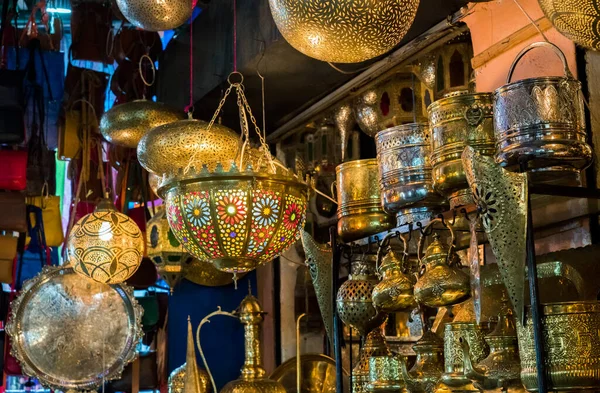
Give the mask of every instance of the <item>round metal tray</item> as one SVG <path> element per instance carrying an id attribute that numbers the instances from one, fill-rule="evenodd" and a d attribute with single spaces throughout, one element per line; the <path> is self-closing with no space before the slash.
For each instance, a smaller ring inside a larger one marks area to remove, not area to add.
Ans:
<path id="1" fill-rule="evenodd" d="M 35 278 L 26 282 L 20 295 L 12 302 L 10 319 L 6 329 L 12 340 L 12 355 L 20 362 L 24 374 L 37 378 L 45 386 L 62 390 L 93 390 L 102 385 L 103 381 L 119 378 L 125 365 L 136 358 L 136 347 L 141 336 L 141 318 L 143 311 L 133 296 L 133 289 L 124 285 L 109 285 L 87 280 L 74 272 L 72 268 L 62 267 L 47 268 Z"/>

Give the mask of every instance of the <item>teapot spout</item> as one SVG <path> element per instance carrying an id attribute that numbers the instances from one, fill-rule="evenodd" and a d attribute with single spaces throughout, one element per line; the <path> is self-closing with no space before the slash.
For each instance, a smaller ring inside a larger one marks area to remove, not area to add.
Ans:
<path id="1" fill-rule="evenodd" d="M 413 381 L 412 377 L 409 374 L 407 369 L 406 358 L 403 356 L 398 356 L 400 363 L 400 370 L 403 377 L 407 385 L 412 383 Z"/>
<path id="2" fill-rule="evenodd" d="M 484 371 L 481 370 L 473 366 L 473 365 L 470 353 L 470 349 L 469 345 L 467 341 L 461 338 L 460 340 L 461 344 L 461 347 L 463 355 L 463 361 L 464 375 L 468 378 L 474 381 L 483 382 L 486 378 Z"/>

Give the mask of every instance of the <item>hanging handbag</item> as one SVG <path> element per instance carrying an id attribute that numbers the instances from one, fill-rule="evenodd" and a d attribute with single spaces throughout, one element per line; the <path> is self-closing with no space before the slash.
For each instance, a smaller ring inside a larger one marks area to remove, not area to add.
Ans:
<path id="1" fill-rule="evenodd" d="M 57 247 L 61 246 L 64 240 L 64 234 L 62 226 L 61 209 L 61 198 L 58 196 L 42 195 L 44 196 L 28 197 L 26 199 L 26 204 L 38 207 L 42 209 L 42 216 L 46 245 L 50 247 Z M 30 239 L 28 236 L 27 240 L 27 244 L 29 244 Z"/>
<path id="2" fill-rule="evenodd" d="M 17 248 L 18 238 L 13 236 L 7 235 L 0 235 L 0 283 L 5 283 L 10 284 L 14 281 L 13 272 L 14 262 L 17 255 Z"/>
<path id="3" fill-rule="evenodd" d="M 15 281 L 17 288 L 21 288 L 23 283 L 27 280 L 31 279 L 38 275 L 42 270 L 44 266 L 51 266 L 52 260 L 50 250 L 46 243 L 44 232 L 44 225 L 42 215 L 42 209 L 31 205 L 27 205 L 27 218 L 28 234 L 30 238 L 30 242 L 23 252 L 19 256 L 20 260 L 19 262 Z"/>
<path id="4" fill-rule="evenodd" d="M 0 231 L 8 231 L 25 232 L 27 231 L 26 210 L 25 196 L 19 192 L 0 192 L 0 218 Z"/>
<path id="5" fill-rule="evenodd" d="M 66 110 L 63 116 L 59 119 L 58 138 L 58 159 L 64 161 L 70 160 L 76 158 L 81 149 L 81 142 L 79 134 L 79 128 L 81 120 L 81 112 L 74 110 Z"/>
<path id="6" fill-rule="evenodd" d="M 110 37 L 110 33 L 112 26 L 112 14 L 111 7 L 103 2 L 72 2 L 71 25 L 73 53 L 73 59 L 80 60 L 96 61 L 106 64 L 112 64 L 114 60 L 107 53 L 107 41 Z"/>
<path id="7" fill-rule="evenodd" d="M 25 233 L 20 233 L 17 244 L 18 255 L 15 259 L 15 263 L 13 265 L 13 280 L 11 284 L 9 299 L 9 304 L 4 322 L 7 322 L 10 317 L 10 306 L 16 295 L 18 287 L 16 283 L 18 266 L 25 248 Z M 9 336 L 6 336 L 4 347 L 4 353 L 3 370 L 6 375 L 23 375 L 19 362 L 11 355 L 11 340 Z"/>
<path id="8" fill-rule="evenodd" d="M 65 107 L 71 110 L 81 111 L 84 110 L 91 114 L 89 109 L 82 100 L 89 102 L 93 108 L 93 114 L 96 118 L 96 129 L 97 127 L 97 118 L 104 112 L 105 100 L 105 94 L 109 79 L 109 75 L 106 73 L 75 66 L 69 61 L 64 84 L 64 97 Z M 93 124 L 92 119 L 90 119 L 90 124 Z"/>
<path id="9" fill-rule="evenodd" d="M 0 150 L 0 190 L 21 191 L 26 189 L 27 166 L 28 156 L 28 152 L 23 150 Z"/>

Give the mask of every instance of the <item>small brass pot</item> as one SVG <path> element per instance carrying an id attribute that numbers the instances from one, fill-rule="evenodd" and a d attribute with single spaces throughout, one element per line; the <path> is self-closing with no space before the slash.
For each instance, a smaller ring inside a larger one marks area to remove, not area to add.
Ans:
<path id="1" fill-rule="evenodd" d="M 452 208 L 472 203 L 473 201 L 461 159 L 462 152 L 467 145 L 471 146 L 480 153 L 484 155 L 493 156 L 495 152 L 495 140 L 493 122 L 493 95 L 489 93 L 470 94 L 464 91 L 453 93 L 431 104 L 428 108 L 430 125 L 432 130 L 432 150 L 431 163 L 433 167 L 433 185 L 436 191 L 448 198 Z"/>
<path id="2" fill-rule="evenodd" d="M 600 301 L 583 301 L 581 302 L 551 303 L 543 305 L 542 318 L 546 372 L 546 377 L 553 390 L 597 390 L 600 385 L 600 322 Z M 517 323 L 517 329 L 521 363 L 521 379 L 527 390 L 532 391 L 538 391 L 536 359 L 532 323 L 530 319 L 525 327 Z M 528 309 L 529 318 L 532 310 Z"/>
<path id="3" fill-rule="evenodd" d="M 431 150 L 430 136 L 431 132 L 427 123 L 410 123 L 386 129 L 378 133 L 375 138 L 383 208 L 387 212 L 397 214 L 397 225 L 403 225 L 410 222 L 422 221 L 441 211 L 445 203 L 444 198 L 433 189 L 432 168 L 430 160 Z"/>
<path id="4" fill-rule="evenodd" d="M 337 199 L 338 203 L 338 234 L 343 241 L 347 242 L 373 235 L 395 227 L 395 219 L 386 213 L 381 206 L 381 195 L 378 182 L 378 167 L 376 158 L 346 162 L 336 167 L 336 181 L 338 189 Z"/>
<path id="5" fill-rule="evenodd" d="M 413 290 L 415 282 L 414 277 L 404 272 L 405 268 L 406 248 L 407 243 L 404 237 L 400 236 L 405 245 L 405 250 L 401 261 L 394 251 L 389 247 L 388 252 L 383 258 L 379 271 L 381 275 L 381 280 L 374 288 L 372 294 L 373 303 L 376 309 L 385 312 L 394 312 L 404 310 L 416 306 Z"/>
<path id="6" fill-rule="evenodd" d="M 369 359 L 369 382 L 367 386 L 367 391 L 374 393 L 407 393 L 406 385 L 401 374 L 400 359 L 396 356 L 374 356 Z"/>

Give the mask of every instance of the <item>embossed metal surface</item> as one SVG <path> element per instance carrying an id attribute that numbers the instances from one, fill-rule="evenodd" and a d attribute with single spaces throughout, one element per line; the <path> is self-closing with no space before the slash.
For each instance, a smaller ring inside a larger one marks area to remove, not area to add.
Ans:
<path id="1" fill-rule="evenodd" d="M 114 144 L 131 148 L 136 148 L 142 137 L 150 130 L 158 126 L 184 119 L 185 117 L 182 111 L 169 107 L 161 103 L 147 100 L 137 100 L 114 106 L 102 115 L 99 127 L 100 131 L 106 140 Z"/>
<path id="2" fill-rule="evenodd" d="M 406 364 L 401 365 L 404 378 L 410 393 L 432 393 L 436 385 L 444 371 L 444 341 L 431 331 L 426 331 L 418 342 L 412 347 L 417 356 L 414 364 L 410 371 L 406 371 Z"/>
<path id="3" fill-rule="evenodd" d="M 353 130 L 356 123 L 355 117 L 350 103 L 346 102 L 341 105 L 334 110 L 333 116 L 336 129 L 339 134 L 341 141 L 341 159 L 343 163 L 346 159 L 350 134 Z"/>
<path id="4" fill-rule="evenodd" d="M 306 354 L 301 356 L 301 393 L 335 393 L 336 386 L 335 361 L 330 357 L 320 354 Z M 275 369 L 269 378 L 278 382 L 283 385 L 287 393 L 297 393 L 297 386 L 296 382 L 297 374 L 297 359 L 293 358 L 288 360 Z"/>
<path id="5" fill-rule="evenodd" d="M 382 324 L 385 320 L 386 314 L 375 309 L 372 298 L 373 291 L 378 282 L 375 272 L 375 258 L 371 255 L 363 255 L 352 262 L 351 274 L 348 280 L 343 283 L 340 287 L 337 294 L 337 308 L 338 314 L 343 323 L 357 330 L 361 336 L 366 336 L 369 332 Z"/>
<path id="6" fill-rule="evenodd" d="M 441 211 L 446 200 L 433 189 L 432 170 L 430 159 L 431 152 L 430 129 L 427 123 L 412 123 L 386 129 L 378 133 L 375 137 L 382 203 L 384 210 L 390 213 L 397 213 L 397 225 L 424 220 Z"/>
<path id="7" fill-rule="evenodd" d="M 489 349 L 487 344 L 484 340 L 484 335 L 479 326 L 474 323 L 464 322 L 453 322 L 445 325 L 444 340 L 444 352 L 445 370 L 446 374 L 453 373 L 458 373 L 462 374 L 464 370 L 463 351 L 461 345 L 461 339 L 466 341 L 469 345 L 471 358 L 473 362 L 477 363 L 484 359 L 489 353 Z"/>
<path id="8" fill-rule="evenodd" d="M 337 213 L 338 219 L 338 235 L 345 241 L 350 241 L 371 235 L 393 228 L 395 223 L 393 217 L 385 213 L 381 206 L 381 196 L 378 181 L 378 167 L 376 159 L 354 160 L 336 166 L 336 173 L 338 209 Z"/>
<path id="9" fill-rule="evenodd" d="M 184 393 L 185 383 L 185 376 L 186 364 L 184 364 L 172 371 L 168 379 L 168 393 Z"/>
<path id="10" fill-rule="evenodd" d="M 356 63 L 376 57 L 387 52 L 396 46 L 404 36 L 412 24 L 419 4 L 419 0 L 353 0 L 347 1 L 305 0 L 270 0 L 269 4 L 273 18 L 281 34 L 291 46 L 306 55 L 322 61 L 346 63 Z"/>
<path id="11" fill-rule="evenodd" d="M 302 242 L 306 257 L 305 263 L 308 266 L 319 307 L 326 331 L 328 336 L 331 341 L 333 340 L 333 311 L 331 302 L 332 294 L 332 270 L 331 266 L 333 253 L 330 246 L 318 244 L 304 229 L 301 233 Z"/>
<path id="12" fill-rule="evenodd" d="M 12 353 L 20 363 L 25 374 L 39 379 L 44 386 L 61 390 L 94 390 L 105 381 L 119 378 L 125 365 L 134 360 L 137 345 L 142 333 L 141 322 L 143 311 L 134 298 L 132 288 L 122 285 L 108 285 L 81 278 L 72 268 L 53 267 L 47 268 L 33 279 L 26 282 L 21 293 L 12 303 L 11 317 L 6 329 L 12 340 Z"/>
<path id="13" fill-rule="evenodd" d="M 161 31 L 174 29 L 182 25 L 191 17 L 192 11 L 192 0 L 116 0 L 119 9 L 125 18 L 134 25 L 144 30 L 153 31 Z"/>
<path id="14" fill-rule="evenodd" d="M 428 107 L 429 119 L 432 131 L 432 150 L 431 163 L 433 167 L 433 185 L 438 192 L 448 197 L 452 208 L 472 203 L 471 195 L 462 165 L 461 156 L 465 146 L 471 146 L 482 154 L 492 156 L 495 152 L 495 139 L 493 123 L 493 94 L 486 93 L 469 94 L 465 92 L 460 92 L 434 102 Z"/>
<path id="15" fill-rule="evenodd" d="M 374 393 L 401 392 L 406 393 L 407 391 L 405 382 L 401 375 L 400 368 L 400 361 L 397 355 L 395 356 L 372 356 L 369 360 L 369 382 L 367 386 L 367 391 Z"/>
<path id="16" fill-rule="evenodd" d="M 421 122 L 427 122 L 427 114 L 425 100 L 426 88 L 412 73 L 397 73 L 396 75 L 359 94 L 354 101 L 353 106 L 356 119 L 361 131 L 374 138 L 378 132 L 393 127 L 408 123 Z"/>
<path id="17" fill-rule="evenodd" d="M 199 285 L 210 287 L 215 287 L 228 285 L 233 283 L 234 276 L 230 273 L 219 271 L 213 264 L 208 261 L 203 261 L 196 258 L 193 258 L 185 267 L 183 272 L 184 278 Z M 237 279 L 243 277 L 243 274 L 237 274 Z"/>
<path id="18" fill-rule="evenodd" d="M 230 129 L 215 123 L 209 131 L 207 131 L 208 123 L 198 120 L 189 119 L 174 122 L 157 127 L 146 133 L 139 142 L 137 149 L 138 160 L 145 169 L 161 176 L 174 177 L 178 175 L 180 170 L 193 167 L 199 172 L 205 164 L 210 171 L 214 171 L 219 162 L 227 171 L 231 163 L 238 155 L 240 147 L 240 136 Z"/>
<path id="19" fill-rule="evenodd" d="M 594 0 L 539 0 L 539 4 L 545 15 L 551 22 L 554 27 L 562 34 L 579 45 L 591 49 L 600 50 L 600 31 L 599 27 L 600 13 L 597 4 Z"/>
<path id="20" fill-rule="evenodd" d="M 600 384 L 600 337 L 598 333 L 600 329 L 600 303 L 596 301 L 581 302 L 549 303 L 543 306 L 542 321 L 546 369 L 546 376 L 552 389 L 561 391 L 568 390 L 596 390 Z M 532 324 L 530 319 L 525 327 L 517 323 L 522 372 L 520 378 L 528 391 L 537 391 L 537 372 Z"/>
<path id="21" fill-rule="evenodd" d="M 383 336 L 380 327 L 371 331 L 367 336 L 364 344 L 360 352 L 360 356 L 358 361 L 353 369 L 351 379 L 352 393 L 368 393 L 367 386 L 369 382 L 370 366 L 369 361 L 371 357 L 378 356 L 390 356 L 391 353 Z"/>
<path id="22" fill-rule="evenodd" d="M 482 222 L 499 267 L 500 272 L 513 306 L 517 320 L 522 321 L 524 305 L 525 267 L 526 253 L 527 197 L 527 175 L 508 172 L 497 165 L 491 157 L 483 156 L 468 146 L 463 153 L 463 159 L 466 175 L 477 205 L 480 210 Z"/>
<path id="23" fill-rule="evenodd" d="M 586 134 L 583 97 L 581 91 L 581 83 L 572 76 L 564 55 L 558 47 L 551 43 L 537 42 L 526 47 L 517 56 L 510 68 L 506 84 L 495 91 L 494 126 L 497 139 L 497 150 L 496 161 L 510 170 L 519 171 L 519 159 L 527 157 L 529 170 L 546 172 L 549 179 L 555 180 L 556 175 L 551 172 L 578 172 L 591 164 L 592 152 L 590 147 L 586 142 Z M 533 48 L 546 47 L 551 49 L 559 56 L 563 63 L 565 77 L 543 77 L 531 78 L 511 83 L 513 71 L 523 56 Z"/>
<path id="24" fill-rule="evenodd" d="M 381 280 L 374 288 L 372 294 L 373 305 L 379 310 L 385 312 L 393 312 L 407 309 L 416 306 L 413 290 L 415 282 L 414 276 L 405 273 L 406 268 L 404 264 L 405 253 L 402 261 L 390 247 L 387 254 L 382 259 L 379 271 L 381 275 Z"/>

